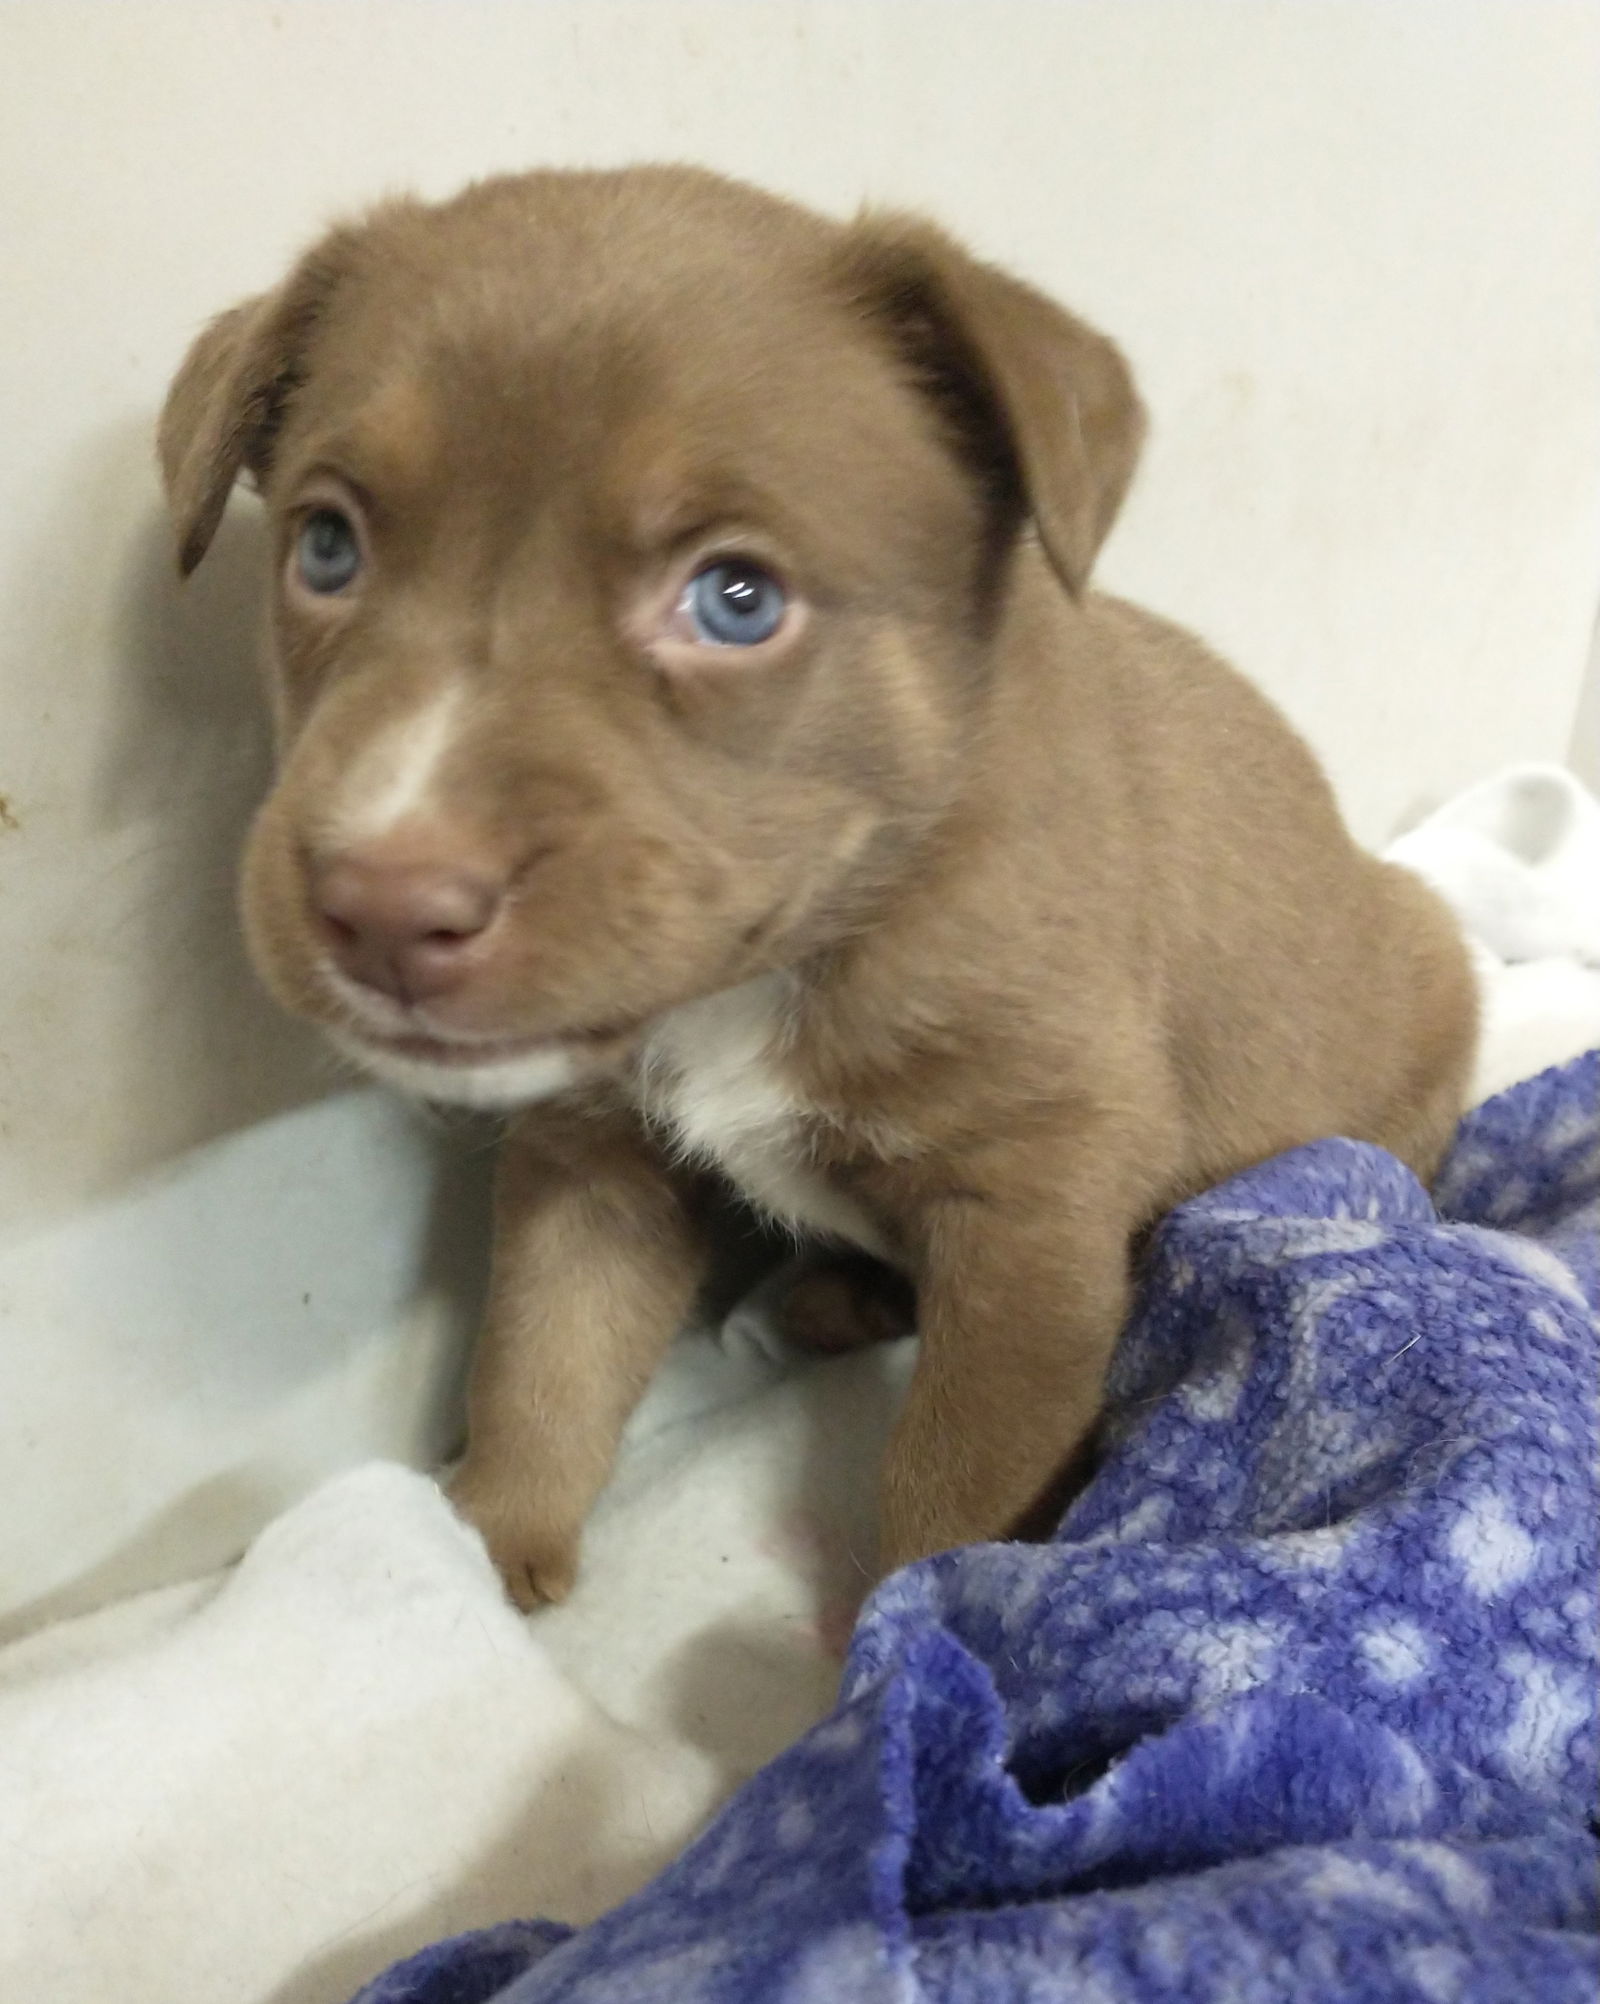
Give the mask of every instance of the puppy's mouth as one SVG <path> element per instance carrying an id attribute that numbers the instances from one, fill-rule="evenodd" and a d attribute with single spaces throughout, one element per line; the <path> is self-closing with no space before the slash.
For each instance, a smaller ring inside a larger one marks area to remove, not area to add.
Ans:
<path id="1" fill-rule="evenodd" d="M 535 1035 L 453 1028 L 430 1021 L 426 1009 L 358 987 L 329 966 L 318 970 L 335 1015 L 323 1018 L 324 1029 L 355 1056 L 444 1069 L 466 1069 L 515 1063 L 540 1057 L 602 1055 L 625 1048 L 643 1024 L 618 1020 L 589 1025 L 581 1024 Z"/>
<path id="2" fill-rule="evenodd" d="M 564 1049 L 564 1039 L 488 1038 L 465 1041 L 445 1038 L 422 1032 L 386 1033 L 363 1028 L 345 1033 L 372 1053 L 440 1067 L 491 1065 Z"/>
<path id="3" fill-rule="evenodd" d="M 539 1037 L 449 1036 L 414 1029 L 396 1030 L 349 1024 L 326 1030 L 333 1043 L 363 1071 L 425 1101 L 486 1110 L 511 1111 L 555 1097 L 621 1067 L 633 1045 L 634 1032 L 608 1026 Z"/>
<path id="4" fill-rule="evenodd" d="M 500 1065 L 543 1056 L 601 1057 L 623 1050 L 636 1032 L 636 1026 L 618 1024 L 570 1030 L 547 1036 L 450 1037 L 425 1031 L 388 1032 L 365 1026 L 346 1026 L 345 1036 L 377 1056 L 386 1056 L 431 1066 L 464 1068 Z"/>

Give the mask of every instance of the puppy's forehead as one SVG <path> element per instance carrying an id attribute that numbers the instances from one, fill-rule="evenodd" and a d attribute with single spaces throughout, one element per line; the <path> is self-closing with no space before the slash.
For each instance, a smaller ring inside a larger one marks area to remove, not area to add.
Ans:
<path id="1" fill-rule="evenodd" d="M 895 413 L 885 407 L 886 368 L 796 316 L 764 325 L 707 309 L 703 298 L 664 299 L 659 294 L 619 311 L 607 300 L 549 333 L 508 326 L 502 314 L 450 317 L 431 340 L 415 338 L 373 362 L 355 399 L 311 391 L 300 456 L 346 473 L 380 502 L 400 507 L 448 492 L 459 511 L 497 495 L 520 495 L 530 504 L 582 492 L 645 544 L 668 540 L 702 519 L 762 512 L 774 497 L 814 483 L 825 469 L 843 473 L 846 455 L 868 466 L 884 464 Z"/>
<path id="2" fill-rule="evenodd" d="M 613 173 L 546 173 L 489 182 L 441 205 L 398 204 L 372 219 L 358 262 L 363 289 L 376 292 L 383 308 L 404 304 L 395 321 L 430 327 L 443 339 L 454 329 L 480 353 L 488 340 L 514 356 L 519 346 L 572 353 L 586 331 L 610 330 L 614 355 L 625 329 L 649 337 L 671 322 L 693 327 L 709 347 L 760 345 L 785 325 L 843 318 L 829 276 L 842 235 L 841 226 L 771 195 L 689 169 L 636 169 Z"/>
<path id="3" fill-rule="evenodd" d="M 840 228 L 776 198 L 687 171 L 631 170 L 619 174 L 536 174 L 481 186 L 438 206 L 401 202 L 377 212 L 350 245 L 340 307 L 367 352 L 426 348 L 442 359 L 458 344 L 478 367 L 498 356 L 508 365 L 560 354 L 574 371 L 586 336 L 606 336 L 599 359 L 612 368 L 627 353 L 630 330 L 645 344 L 666 325 L 693 324 L 709 347 L 758 345 L 784 327 L 837 312 L 827 273 Z"/>
<path id="4" fill-rule="evenodd" d="M 774 199 L 689 173 L 548 176 L 489 186 L 437 209 L 404 206 L 374 222 L 308 370 L 300 443 L 308 461 L 330 440 L 334 460 L 396 499 L 448 491 L 457 511 L 498 510 L 505 525 L 553 496 L 584 498 L 607 524 L 641 545 L 683 529 L 694 514 L 771 516 L 774 500 L 813 519 L 824 543 L 845 532 L 844 502 L 876 515 L 906 515 L 905 491 L 936 497 L 951 479 L 921 401 L 904 393 L 904 371 L 861 316 L 835 269 L 838 227 Z"/>

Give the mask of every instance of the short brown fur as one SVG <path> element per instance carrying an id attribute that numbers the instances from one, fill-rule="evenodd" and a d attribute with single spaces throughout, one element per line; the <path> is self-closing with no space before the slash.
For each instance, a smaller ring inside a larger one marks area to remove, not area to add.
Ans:
<path id="1" fill-rule="evenodd" d="M 340 842 L 330 804 L 378 734 L 452 680 L 469 708 L 425 813 L 386 837 L 393 856 L 461 859 L 508 889 L 503 910 L 441 1012 L 453 1033 L 555 1040 L 580 1054 L 574 1089 L 517 1114 L 504 1145 L 492 1304 L 471 1387 L 469 1451 L 454 1489 L 522 1602 L 564 1592 L 623 1421 L 694 1293 L 705 1255 L 695 1185 L 638 1110 L 630 1080 L 647 1027 L 681 1003 L 783 970 L 787 1034 L 771 1060 L 796 1101 L 806 1159 L 859 1207 L 918 1290 L 923 1348 L 883 1475 L 884 1565 L 1021 1525 L 1092 1424 L 1129 1295 L 1132 1243 L 1172 1203 L 1276 1151 L 1331 1133 L 1378 1142 L 1429 1177 L 1459 1115 L 1474 1036 L 1473 984 L 1451 920 L 1420 884 L 1353 845 L 1313 757 L 1263 697 L 1182 631 L 1086 586 L 1134 467 L 1143 420 L 1125 365 L 1109 341 L 919 221 L 869 215 L 846 227 L 692 169 L 500 179 L 436 207 L 400 201 L 329 237 L 275 292 L 226 314 L 195 343 L 162 416 L 161 451 L 185 569 L 199 561 L 241 470 L 258 481 L 279 537 L 271 647 L 284 758 L 245 859 L 246 930 L 265 978 L 288 1007 L 336 1028 L 349 1014 L 328 983 L 316 877 Z M 653 593 L 707 533 L 772 565 L 807 603 L 803 627 L 762 661 L 665 662 L 644 634 Z M 371 557 L 355 601 L 310 606 L 283 584 L 309 484 L 331 476 L 363 499 Z"/>

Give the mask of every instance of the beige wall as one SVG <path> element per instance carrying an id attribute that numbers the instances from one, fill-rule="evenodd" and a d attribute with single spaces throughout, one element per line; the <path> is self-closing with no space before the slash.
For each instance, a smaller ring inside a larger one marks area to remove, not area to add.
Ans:
<path id="1" fill-rule="evenodd" d="M 1600 795 L 1600 615 L 1597 616 L 1590 643 L 1587 666 L 1577 708 L 1567 762 L 1592 790 Z"/>
<path id="2" fill-rule="evenodd" d="M 1005 4 L 360 4 L 9 4 L 0 10 L 0 796 L 0 1457 L 11 1501 L 0 1517 L 0 1605 L 119 1586 L 208 1560 L 321 1470 L 375 1449 L 423 1455 L 444 1439 L 472 1254 L 472 1153 L 436 1185 L 434 1141 L 385 1101 L 347 1091 L 253 993 L 232 932 L 230 857 L 263 761 L 247 658 L 255 540 L 244 504 L 192 591 L 175 594 L 151 475 L 148 432 L 167 376 L 202 318 L 274 277 L 296 245 L 338 210 L 400 185 L 445 192 L 473 173 L 528 164 L 693 156 L 844 211 L 864 197 L 925 205 L 1116 332 L 1144 378 L 1154 442 L 1104 575 L 1206 630 L 1287 705 L 1328 759 L 1357 828 L 1369 838 L 1513 755 L 1560 756 L 1571 741 L 1598 587 L 1600 215 L 1593 164 L 1600 12 L 1556 4 Z"/>

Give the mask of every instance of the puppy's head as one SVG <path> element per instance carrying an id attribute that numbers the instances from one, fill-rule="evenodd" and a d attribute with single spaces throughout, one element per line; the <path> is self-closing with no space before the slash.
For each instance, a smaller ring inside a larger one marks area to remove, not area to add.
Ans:
<path id="1" fill-rule="evenodd" d="M 1125 368 L 1112 346 L 1025 286 L 970 259 L 929 226 L 888 217 L 843 226 L 690 169 L 651 169 L 491 181 L 440 207 L 397 202 L 319 244 L 275 291 L 224 314 L 198 339 L 168 396 L 159 443 L 185 571 L 201 560 L 236 478 L 247 473 L 265 498 L 273 533 L 269 660 L 283 756 L 245 854 L 243 904 L 253 957 L 283 1003 L 322 1024 L 369 1067 L 431 1097 L 500 1105 L 537 1097 L 616 1061 L 644 1025 L 672 1005 L 801 960 L 868 921 L 956 798 L 987 687 L 1014 549 L 1031 525 L 1067 591 L 1078 593 L 1131 474 L 1142 422 Z"/>

